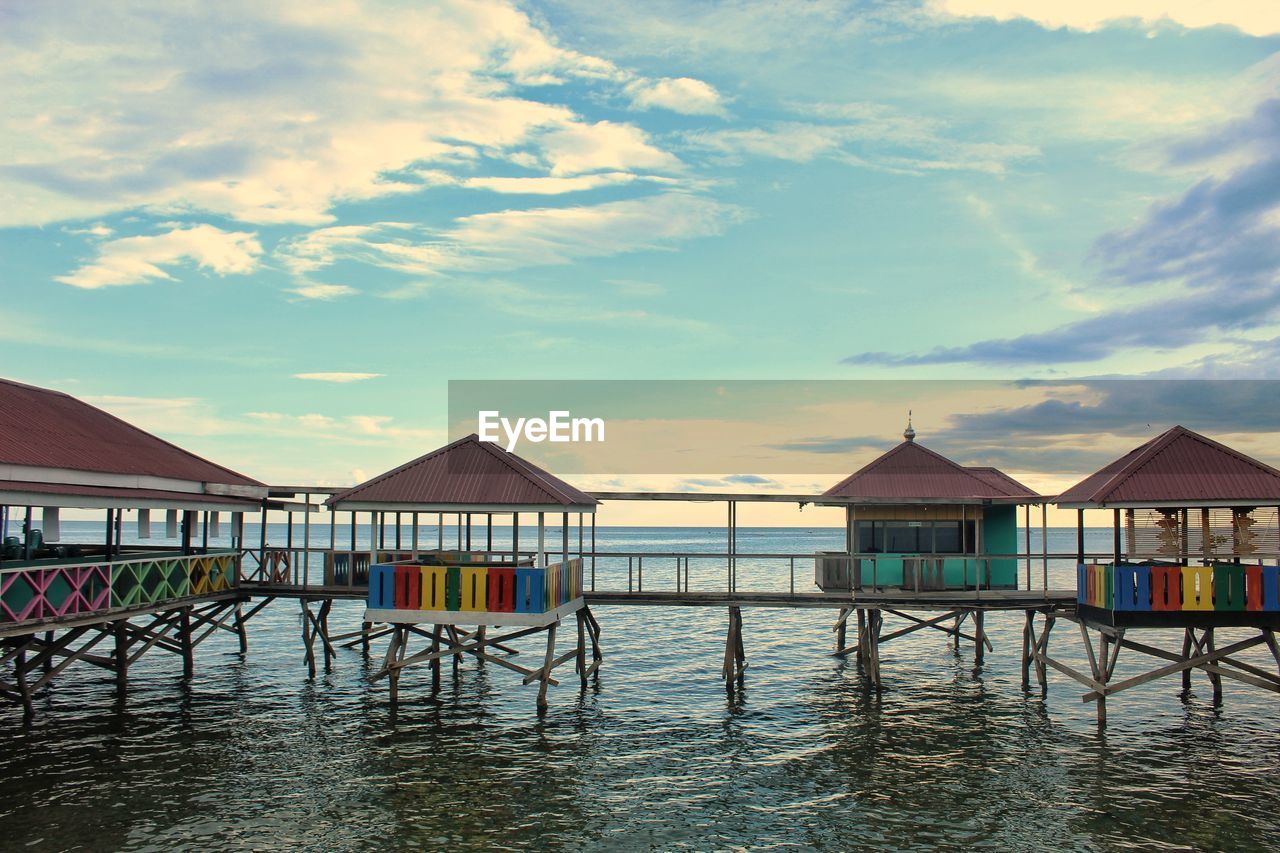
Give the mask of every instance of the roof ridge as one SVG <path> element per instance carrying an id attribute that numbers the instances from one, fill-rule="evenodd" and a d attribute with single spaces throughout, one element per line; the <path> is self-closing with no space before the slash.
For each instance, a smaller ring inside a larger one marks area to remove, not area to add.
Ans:
<path id="1" fill-rule="evenodd" d="M 558 490 L 545 480 L 548 474 L 515 454 L 498 447 L 495 442 L 480 441 L 474 433 L 469 437 L 475 437 L 477 443 L 491 455 L 498 459 L 511 470 L 535 481 L 534 485 L 550 498 L 562 503 L 566 503 L 565 499 L 570 496 L 563 494 L 557 494 Z"/>
<path id="2" fill-rule="evenodd" d="M 340 500 L 349 498 L 357 492 L 364 490 L 412 468 L 465 442 L 471 438 L 476 437 L 474 433 L 463 437 L 406 462 L 373 478 L 354 485 L 330 497 L 325 503 L 334 503 Z"/>
<path id="3" fill-rule="evenodd" d="M 1132 451 L 1136 455 L 1131 461 L 1123 466 L 1089 496 L 1087 500 L 1105 502 L 1105 495 L 1114 490 L 1151 462 L 1179 436 L 1191 432 L 1180 425 L 1175 425 Z"/>

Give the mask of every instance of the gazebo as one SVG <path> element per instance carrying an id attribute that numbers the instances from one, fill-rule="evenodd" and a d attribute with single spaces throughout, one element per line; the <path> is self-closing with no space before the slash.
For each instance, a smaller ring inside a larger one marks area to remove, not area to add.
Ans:
<path id="1" fill-rule="evenodd" d="M 408 514 L 437 513 L 442 523 L 446 514 L 457 517 L 459 542 L 468 546 L 454 551 L 418 549 L 416 519 L 412 554 L 370 566 L 367 623 L 388 623 L 381 633 L 392 635 L 384 667 L 375 677 L 389 676 L 394 709 L 401 669 L 416 663 L 430 663 L 438 686 L 441 658 L 452 655 L 456 664 L 464 652 L 522 673 L 526 684 L 539 681 L 538 707 L 546 708 L 546 690 L 554 668 L 574 657 L 583 684 L 599 666 L 598 626 L 582 598 L 582 518 L 595 512 L 598 500 L 529 462 L 472 434 L 331 497 L 327 504 L 335 511 Z M 540 668 L 523 667 L 489 650 L 510 651 L 504 642 L 539 632 L 547 633 L 546 658 Z M 573 650 L 556 658 L 556 631 L 563 617 L 576 615 L 579 641 Z M 553 562 L 546 545 L 546 514 L 560 515 L 561 539 Z M 493 518 L 510 514 L 510 547 L 497 549 L 493 542 Z M 536 515 L 536 550 L 521 549 L 521 514 Z M 478 515 L 486 519 L 486 548 L 472 551 L 471 518 Z M 408 642 L 412 634 L 430 640 L 429 650 L 406 656 Z M 571 556 L 571 517 L 578 516 L 578 556 Z M 487 626 L 505 626 L 515 629 L 500 636 L 488 636 Z M 586 638 L 589 634 L 594 652 L 591 665 L 585 661 Z M 478 626 L 466 632 L 460 626 Z"/>
<path id="2" fill-rule="evenodd" d="M 122 692 L 130 663 L 152 646 L 183 654 L 185 673 L 192 673 L 191 649 L 233 614 L 243 647 L 244 635 L 238 588 L 244 513 L 262 511 L 269 491 L 264 484 L 195 455 L 65 393 L 0 379 L 0 639 L 9 639 L 0 664 L 14 663 L 13 685 L 0 684 L 0 695 L 22 701 L 30 713 L 31 695 L 71 661 L 85 659 L 114 670 Z M 63 534 L 63 509 L 105 511 L 102 538 L 96 542 L 68 541 Z M 123 544 L 126 513 L 135 515 L 137 540 L 152 539 L 152 512 L 164 512 L 163 536 L 179 545 Z M 209 538 L 219 538 L 219 513 L 231 513 L 231 548 L 210 547 Z M 88 655 L 89 649 L 106 638 L 115 639 L 114 655 Z M 59 657 L 65 658 L 57 667 L 43 667 Z M 41 667 L 45 670 L 31 682 L 25 680 Z"/>
<path id="3" fill-rule="evenodd" d="M 916 442 L 916 434 L 909 422 L 903 441 L 826 491 L 815 503 L 846 507 L 845 552 L 826 552 L 817 559 L 816 584 L 825 591 L 889 587 L 918 591 L 1017 588 L 1017 507 L 1027 506 L 1027 530 L 1030 534 L 1030 505 L 1043 504 L 1044 498 L 994 467 L 965 467 Z"/>
<path id="4" fill-rule="evenodd" d="M 1086 686 L 1084 700 L 1097 702 L 1099 723 L 1106 723 L 1106 697 L 1156 679 L 1181 674 L 1184 692 L 1190 689 L 1192 669 L 1205 670 L 1211 682 L 1215 704 L 1221 701 L 1223 677 L 1280 693 L 1280 675 L 1239 658 L 1241 651 L 1264 644 L 1280 667 L 1275 629 L 1280 627 L 1280 567 L 1263 563 L 1280 559 L 1280 470 L 1179 425 L 1172 427 L 1096 472 L 1055 498 L 1057 506 L 1077 510 L 1077 615 L 1090 669 L 1086 674 L 1048 656 L 1048 641 L 1056 616 L 1046 613 L 1038 636 L 1029 613 L 1023 666 L 1034 660 L 1041 685 L 1048 664 Z M 1086 563 L 1084 515 L 1086 510 L 1110 510 L 1112 526 L 1112 562 Z M 1181 653 L 1130 639 L 1126 632 L 1143 628 L 1182 628 Z M 1112 682 L 1121 648 L 1163 661 L 1158 669 Z M 1255 628 L 1258 633 L 1218 646 L 1216 628 Z M 1098 634 L 1096 654 L 1090 632 Z"/>

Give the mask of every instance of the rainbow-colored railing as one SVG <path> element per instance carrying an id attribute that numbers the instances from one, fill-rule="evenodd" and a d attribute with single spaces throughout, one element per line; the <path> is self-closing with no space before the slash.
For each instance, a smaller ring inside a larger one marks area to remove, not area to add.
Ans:
<path id="1" fill-rule="evenodd" d="M 522 566 L 422 565 L 416 562 L 382 563 L 370 567 L 368 606 L 375 609 L 472 612 L 479 613 L 544 613 L 581 597 L 583 593 L 582 559 L 573 559 L 543 567 Z"/>
<path id="2" fill-rule="evenodd" d="M 0 624 L 12 624 L 61 617 L 91 615 L 116 609 L 152 605 L 171 600 L 226 591 L 238 585 L 240 553 L 232 551 L 199 555 L 146 557 L 96 564 L 33 566 L 0 569 Z"/>
<path id="3" fill-rule="evenodd" d="M 1138 612 L 1202 611 L 1225 612 L 1280 612 L 1280 566 L 1221 564 L 1205 566 L 1188 566 L 1155 563 L 1151 564 L 1078 564 L 1077 569 L 1077 600 L 1079 604 L 1107 610 Z"/>

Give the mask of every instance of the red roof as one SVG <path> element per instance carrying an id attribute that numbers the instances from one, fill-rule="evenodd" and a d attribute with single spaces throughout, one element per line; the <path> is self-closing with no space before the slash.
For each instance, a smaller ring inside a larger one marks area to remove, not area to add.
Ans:
<path id="1" fill-rule="evenodd" d="M 1204 436 L 1180 426 L 1175 426 L 1123 456 L 1064 492 L 1054 500 L 1059 504 L 1225 503 L 1230 502 L 1280 503 L 1280 471 Z"/>
<path id="2" fill-rule="evenodd" d="M 263 486 L 259 482 L 206 460 L 140 429 L 116 417 L 64 393 L 0 379 L 0 464 L 160 477 L 180 480 L 228 485 Z"/>
<path id="3" fill-rule="evenodd" d="M 477 435 L 472 434 L 448 445 L 331 497 L 326 503 L 340 509 L 342 503 L 425 505 L 491 506 L 545 506 L 557 508 L 597 505 L 596 499 L 493 443 L 480 441 Z"/>
<path id="4" fill-rule="evenodd" d="M 964 501 L 1019 498 L 1035 499 L 1040 497 L 1031 490 L 997 469 L 986 467 L 966 468 L 910 440 L 901 443 L 825 492 L 824 497 L 856 498 L 889 502 L 908 500 L 952 499 Z"/>

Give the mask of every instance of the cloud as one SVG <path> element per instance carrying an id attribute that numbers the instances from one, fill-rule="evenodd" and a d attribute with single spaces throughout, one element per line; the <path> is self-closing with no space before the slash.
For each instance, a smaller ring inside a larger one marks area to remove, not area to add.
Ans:
<path id="1" fill-rule="evenodd" d="M 638 176 L 627 172 L 606 172 L 572 177 L 476 177 L 463 180 L 460 185 L 470 188 L 481 189 L 507 194 L 556 195 L 630 183 L 637 180 Z"/>
<path id="2" fill-rule="evenodd" d="M 600 121 L 593 124 L 570 124 L 545 133 L 538 139 L 543 159 L 547 164 L 553 177 L 578 175 L 603 170 L 647 170 L 670 171 L 679 170 L 681 164 L 675 156 L 653 146 L 643 131 L 631 125 L 605 121 Z"/>
<path id="3" fill-rule="evenodd" d="M 628 85 L 626 92 L 632 96 L 631 109 L 642 110 L 660 108 L 687 115 L 726 115 L 721 96 L 715 88 L 703 81 L 686 77 L 638 81 Z"/>
<path id="4" fill-rule="evenodd" d="M 343 372 L 311 372 L 309 373 L 298 373 L 293 375 L 296 379 L 345 384 L 381 377 L 385 374 L 377 373 Z"/>
<path id="5" fill-rule="evenodd" d="M 357 291 L 349 286 L 328 284 L 310 283 L 301 283 L 287 291 L 306 299 L 321 301 L 331 301 L 341 297 L 355 294 Z"/>
<path id="6" fill-rule="evenodd" d="M 977 363 L 1021 366 L 1097 361 L 1127 349 L 1175 350 L 1199 342 L 1221 342 L 1224 337 L 1267 328 L 1280 316 L 1280 136 L 1280 98 L 1262 101 L 1248 116 L 1174 143 L 1169 147 L 1170 160 L 1178 166 L 1211 172 L 1177 198 L 1154 203 L 1135 226 L 1106 234 L 1097 240 L 1092 255 L 1110 283 L 1128 295 L 1152 292 L 1146 299 L 1045 331 L 910 354 L 863 352 L 844 359 L 845 364 L 910 365 Z"/>
<path id="7" fill-rule="evenodd" d="M 92 289 L 143 283 L 152 279 L 173 279 L 163 268 L 189 262 L 222 276 L 249 273 L 257 269 L 262 249 L 254 233 L 228 232 L 207 224 L 187 227 L 177 227 L 165 233 L 121 238 L 100 244 L 95 259 L 67 275 L 56 277 L 57 281 L 82 289 Z"/>
<path id="8" fill-rule="evenodd" d="M 940 13 L 958 17 L 987 17 L 1002 21 L 1019 18 L 1028 19 L 1050 28 L 1068 27 L 1092 32 L 1111 22 L 1136 19 L 1148 25 L 1171 21 L 1184 27 L 1193 28 L 1228 25 L 1254 36 L 1280 34 L 1280 8 L 1273 3 L 1261 3 L 1254 0 L 1216 0 L 1212 3 L 1201 0 L 1076 0 L 1067 4 L 1056 0 L 934 0 L 932 7 Z"/>
<path id="9" fill-rule="evenodd" d="M 533 266 L 566 264 L 578 258 L 606 256 L 641 250 L 662 248 L 679 241 L 715 235 L 747 215 L 741 208 L 689 193 L 669 192 L 657 195 L 587 206 L 511 210 L 460 217 L 450 228 L 435 231 L 403 223 L 390 222 L 319 229 L 283 245 L 277 252 L 282 263 L 296 275 L 308 275 L 342 260 L 360 262 L 416 276 L 501 271 Z"/>
<path id="10" fill-rule="evenodd" d="M 0 39 L 6 60 L 0 68 L 0 89 L 8 93 L 0 130 L 7 142 L 5 164 L 0 167 L 0 225 L 32 225 L 140 208 L 163 215 L 200 211 L 245 222 L 323 225 L 334 221 L 334 206 L 428 190 L 413 170 L 439 169 L 484 158 L 505 164 L 546 163 L 559 178 L 598 170 L 675 169 L 679 163 L 626 123 L 584 121 L 567 106 L 532 99 L 525 88 L 576 82 L 616 98 L 638 77 L 604 60 L 558 46 L 513 5 L 499 0 L 444 0 L 436 4 L 380 5 L 375 13 L 357 4 L 295 0 L 267 5 L 238 0 L 209 5 L 176 5 L 155 1 L 110 8 L 92 16 L 68 16 L 55 5 L 35 4 L 7 12 Z"/>
<path id="11" fill-rule="evenodd" d="M 919 174 L 936 171 L 974 171 L 1003 174 L 1011 164 L 1039 156 L 1038 147 L 1017 143 L 971 142 L 953 138 L 946 122 L 907 114 L 882 104 L 796 104 L 796 111 L 831 119 L 825 122 L 805 121 L 774 122 L 763 126 L 688 132 L 682 136 L 685 146 L 717 155 L 735 164 L 749 157 L 767 157 L 805 164 L 819 158 L 835 159 L 856 166 Z"/>

